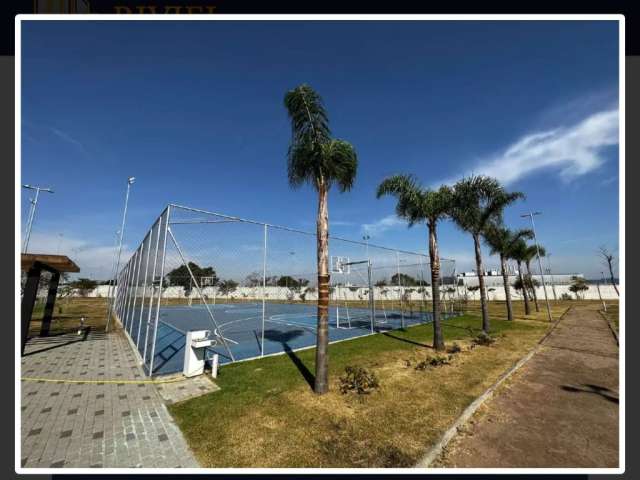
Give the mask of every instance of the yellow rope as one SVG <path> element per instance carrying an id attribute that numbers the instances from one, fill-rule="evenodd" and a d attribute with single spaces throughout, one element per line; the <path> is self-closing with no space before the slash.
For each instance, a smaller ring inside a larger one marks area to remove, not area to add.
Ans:
<path id="1" fill-rule="evenodd" d="M 21 381 L 58 383 L 73 383 L 77 384 L 81 383 L 96 384 L 100 383 L 109 384 L 155 384 L 174 383 L 188 379 L 184 377 L 179 377 L 161 380 L 83 380 L 61 379 L 40 378 L 34 377 L 22 377 Z"/>

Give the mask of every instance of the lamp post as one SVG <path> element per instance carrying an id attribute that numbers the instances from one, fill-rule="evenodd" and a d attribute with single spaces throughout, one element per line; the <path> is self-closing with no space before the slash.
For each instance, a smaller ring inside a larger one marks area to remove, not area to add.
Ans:
<path id="1" fill-rule="evenodd" d="M 31 205 L 28 217 L 27 226 L 25 237 L 25 240 L 23 248 L 23 253 L 27 253 L 28 245 L 29 244 L 32 227 L 36 211 L 40 191 L 51 193 L 55 193 L 52 189 L 48 187 L 35 186 L 33 185 L 25 184 L 21 186 L 26 189 L 33 190 L 36 192 L 34 198 L 30 200 Z"/>
<path id="2" fill-rule="evenodd" d="M 540 272 L 545 298 L 548 316 L 550 322 L 552 321 L 552 317 L 548 298 L 546 289 L 546 285 L 540 257 L 539 247 L 535 230 L 535 226 L 533 217 L 537 215 L 541 215 L 541 212 L 529 212 L 529 213 L 521 215 L 522 218 L 527 217 L 530 219 L 532 227 L 536 249 L 536 254 Z M 535 286 L 532 287 L 535 288 Z"/>
<path id="3" fill-rule="evenodd" d="M 112 297 L 111 299 L 112 290 L 116 283 L 118 274 L 121 256 L 125 224 L 129 197 L 131 185 L 135 182 L 135 177 L 129 177 L 127 180 L 127 185 L 124 209 L 122 221 L 118 243 L 119 243 L 115 266 L 114 272 L 114 276 L 112 280 L 112 287 L 110 287 L 109 300 L 106 326 L 105 330 L 108 331 L 109 327 L 114 303 Z"/>
<path id="4" fill-rule="evenodd" d="M 361 238 L 365 241 L 366 253 L 367 260 L 371 260 L 369 258 L 369 245 L 370 235 L 366 234 Z"/>
<path id="5" fill-rule="evenodd" d="M 552 254 L 547 252 L 546 256 L 547 260 L 547 273 L 550 275 L 551 279 L 552 293 L 553 291 L 554 300 L 557 301 L 557 296 L 555 286 L 555 280 L 552 271 L 550 263 L 550 258 Z"/>

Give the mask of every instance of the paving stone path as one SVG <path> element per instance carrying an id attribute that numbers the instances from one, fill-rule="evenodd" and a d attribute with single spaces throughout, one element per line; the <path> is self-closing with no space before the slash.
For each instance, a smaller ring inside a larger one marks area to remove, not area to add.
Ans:
<path id="1" fill-rule="evenodd" d="M 139 367 L 130 346 L 120 333 L 89 332 L 81 335 L 74 333 L 44 338 L 34 338 L 28 342 L 22 359 L 21 406 L 21 463 L 23 467 L 63 467 L 127 468 L 136 467 L 198 467 L 198 464 L 152 383 L 134 383 L 146 378 Z M 26 380 L 25 378 L 57 379 L 61 381 Z"/>
<path id="2" fill-rule="evenodd" d="M 552 467 L 614 468 L 618 466 L 619 450 L 618 440 L 619 418 L 619 353 L 617 344 L 606 322 L 594 306 L 573 307 L 564 317 L 543 344 L 541 350 L 491 399 L 476 414 L 460 435 L 449 444 L 447 453 L 432 466 L 459 467 Z"/>

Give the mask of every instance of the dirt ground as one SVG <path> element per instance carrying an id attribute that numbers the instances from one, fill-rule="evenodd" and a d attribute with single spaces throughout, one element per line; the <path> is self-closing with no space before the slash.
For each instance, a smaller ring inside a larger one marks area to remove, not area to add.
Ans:
<path id="1" fill-rule="evenodd" d="M 587 468 L 618 467 L 619 391 L 619 351 L 611 331 L 595 305 L 579 305 L 570 310 L 543 344 L 542 349 L 484 405 L 448 446 L 443 454 L 432 466 L 447 467 L 583 467 Z"/>

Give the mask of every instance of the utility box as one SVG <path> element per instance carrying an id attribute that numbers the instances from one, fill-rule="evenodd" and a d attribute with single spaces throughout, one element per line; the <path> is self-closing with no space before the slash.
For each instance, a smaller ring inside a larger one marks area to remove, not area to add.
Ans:
<path id="1" fill-rule="evenodd" d="M 183 373 L 186 377 L 190 377 L 202 374 L 204 372 L 205 360 L 205 349 L 212 345 L 212 339 L 209 339 L 210 331 L 206 330 L 201 330 L 197 331 L 190 331 L 186 333 L 185 355 Z"/>

